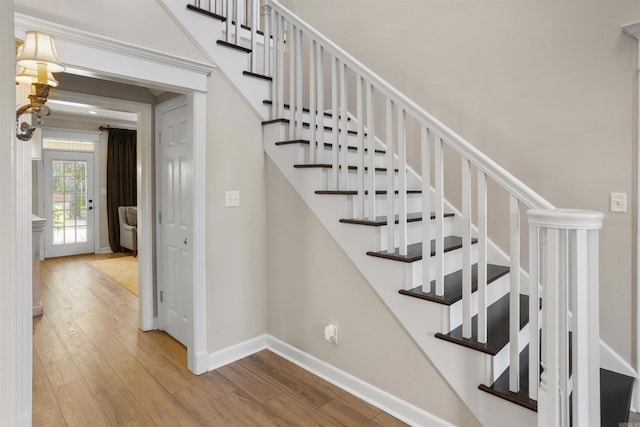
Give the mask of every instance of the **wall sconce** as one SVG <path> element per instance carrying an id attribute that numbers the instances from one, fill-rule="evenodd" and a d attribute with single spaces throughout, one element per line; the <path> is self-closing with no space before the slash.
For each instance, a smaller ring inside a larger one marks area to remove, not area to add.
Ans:
<path id="1" fill-rule="evenodd" d="M 51 110 L 45 105 L 51 87 L 55 87 L 59 84 L 54 78 L 52 73 L 65 71 L 65 67 L 61 65 L 57 55 L 53 36 L 35 31 L 26 31 L 25 40 L 21 50 L 17 54 L 16 62 L 19 69 L 16 76 L 16 83 L 31 83 L 33 92 L 28 96 L 30 103 L 17 108 L 16 114 L 17 138 L 24 141 L 31 140 L 35 127 L 27 121 L 20 122 L 20 117 L 24 114 L 31 114 L 35 119 L 37 124 L 41 125 L 43 116 L 48 116 Z"/>

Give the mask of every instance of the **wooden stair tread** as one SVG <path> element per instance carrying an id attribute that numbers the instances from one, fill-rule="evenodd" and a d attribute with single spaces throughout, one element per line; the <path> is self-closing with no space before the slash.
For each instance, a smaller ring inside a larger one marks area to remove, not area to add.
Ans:
<path id="1" fill-rule="evenodd" d="M 403 262 L 414 262 L 422 259 L 423 256 L 422 251 L 422 242 L 408 245 L 407 250 L 407 255 L 399 255 L 399 248 L 395 248 L 394 253 L 389 253 L 386 251 L 376 251 L 378 252 L 371 251 L 367 252 L 367 255 Z M 444 239 L 444 252 L 447 252 L 458 249 L 462 247 L 462 238 L 457 236 L 446 236 Z M 435 257 L 435 240 L 431 240 L 431 250 L 430 255 Z M 472 239 L 472 244 L 478 243 L 476 238 Z"/>
<path id="2" fill-rule="evenodd" d="M 270 100 L 263 100 L 263 105 L 273 105 L 273 102 Z M 325 112 L 323 113 L 324 117 L 330 118 L 334 115 L 330 112 Z M 310 109 L 307 107 L 303 107 L 302 110 L 305 113 L 310 113 Z M 290 105 L 285 103 L 283 106 L 284 109 L 288 110 L 290 109 Z M 351 121 L 351 117 L 347 117 L 347 121 Z M 318 111 L 316 111 L 316 114 L 318 114 Z"/>
<path id="3" fill-rule="evenodd" d="M 357 190 L 316 190 L 314 194 L 323 195 L 357 195 Z M 407 194 L 420 194 L 423 192 L 420 190 L 407 190 Z M 387 195 L 387 190 L 376 190 L 375 195 Z M 365 196 L 370 192 L 365 191 Z M 397 190 L 393 193 L 398 194 Z"/>
<path id="4" fill-rule="evenodd" d="M 477 316 L 473 316 L 472 321 L 472 337 L 467 339 L 462 337 L 462 325 L 447 334 L 435 333 L 436 337 L 492 355 L 496 355 L 509 341 L 509 295 L 507 294 L 488 307 L 487 314 L 488 332 L 487 343 L 480 343 L 477 339 Z M 520 295 L 520 329 L 528 323 L 528 296 L 524 295 Z"/>
<path id="5" fill-rule="evenodd" d="M 372 226 L 387 226 L 387 216 L 377 216 L 375 220 L 371 220 L 354 218 L 350 218 L 340 219 L 339 222 L 344 223 L 359 225 Z M 419 212 L 407 214 L 407 222 L 415 222 L 422 221 L 422 214 L 423 213 Z M 452 217 L 455 215 L 452 213 L 444 213 L 443 217 Z M 395 214 L 395 223 L 398 224 L 399 222 L 399 216 Z M 435 219 L 435 213 L 432 212 L 430 216 L 431 219 Z"/>
<path id="6" fill-rule="evenodd" d="M 623 423 L 628 423 L 634 379 L 625 375 L 600 368 L 600 389 L 601 427 L 618 427 Z M 479 389 L 496 396 L 504 399 L 533 411 L 537 411 L 537 402 L 529 398 L 529 378 L 528 374 L 529 366 L 529 347 L 527 346 L 520 354 L 520 368 L 519 372 L 520 390 L 517 394 L 509 391 L 509 368 L 490 386 L 480 384 Z"/>
<path id="7" fill-rule="evenodd" d="M 280 141 L 275 143 L 276 146 L 296 144 L 303 144 L 310 145 L 310 140 L 296 139 L 298 140 L 294 140 Z M 347 150 L 356 151 L 359 149 L 355 146 L 347 146 Z M 332 148 L 334 144 L 325 142 L 324 145 L 325 148 Z M 384 150 L 375 149 L 375 153 L 380 154 L 384 154 L 387 152 Z M 364 148 L 365 152 L 368 152 L 368 148 Z M 341 148 L 340 144 L 338 148 Z"/>
<path id="8" fill-rule="evenodd" d="M 261 79 L 269 81 L 272 81 L 272 78 L 273 77 L 262 74 L 256 73 L 249 71 L 243 71 L 243 75 L 244 75 Z"/>
<path id="9" fill-rule="evenodd" d="M 334 165 L 326 163 L 316 163 L 314 164 L 294 164 L 294 168 L 309 168 L 307 169 L 317 168 L 332 169 Z M 375 172 L 386 172 L 388 168 L 384 167 L 375 167 Z M 358 166 L 354 165 L 349 165 L 347 170 L 358 170 Z M 365 166 L 363 170 L 368 171 L 369 167 Z M 343 165 L 339 165 L 339 169 L 341 169 Z M 395 169 L 395 172 L 398 172 L 398 169 Z"/>
<path id="10" fill-rule="evenodd" d="M 187 4 L 187 9 L 191 10 L 198 13 L 206 15 L 212 18 L 220 20 L 222 22 L 226 22 L 227 18 L 223 16 L 202 8 L 196 6 L 191 4 Z"/>
<path id="11" fill-rule="evenodd" d="M 227 42 L 223 40 L 217 40 L 217 42 L 216 43 L 222 46 L 228 47 L 245 53 L 251 53 L 252 51 L 251 49 L 232 43 Z"/>
<path id="12" fill-rule="evenodd" d="M 187 9 L 207 16 L 218 20 L 222 22 L 226 22 L 227 18 L 214 12 L 208 10 L 191 4 L 187 4 Z M 246 30 L 251 31 L 251 27 L 247 26 L 248 25 L 241 24 L 241 28 Z M 260 35 L 264 36 L 264 32 L 261 30 L 257 30 L 256 33 Z M 231 21 L 231 25 L 235 25 L 235 21 Z"/>
<path id="13" fill-rule="evenodd" d="M 462 299 L 462 270 L 444 276 L 444 296 L 437 296 L 435 292 L 435 280 L 431 281 L 431 291 L 427 293 L 422 292 L 422 287 L 419 286 L 410 290 L 399 290 L 401 294 L 426 300 L 439 303 L 446 305 L 450 305 Z M 509 273 L 509 267 L 502 266 L 491 264 L 487 264 L 487 284 L 491 283 Z M 472 265 L 472 292 L 477 291 L 477 274 L 478 264 Z"/>
<path id="14" fill-rule="evenodd" d="M 601 427 L 618 427 L 628 422 L 630 408 L 632 396 L 634 379 L 625 375 L 604 369 L 600 369 L 600 390 L 601 412 Z"/>
<path id="15" fill-rule="evenodd" d="M 285 123 L 289 124 L 290 123 L 290 119 L 284 118 L 279 118 L 277 119 L 267 120 L 262 122 L 262 126 L 267 125 L 275 123 Z M 347 129 L 347 133 L 350 135 L 358 135 L 357 131 Z M 334 129 L 330 126 L 324 126 L 324 130 L 327 131 L 331 131 Z M 310 125 L 308 122 L 303 122 L 302 126 L 309 129 Z M 341 132 L 341 129 L 339 127 L 338 132 Z M 231 46 L 235 46 L 237 45 L 233 45 Z M 365 135 L 366 137 L 366 132 Z"/>
<path id="16" fill-rule="evenodd" d="M 517 394 L 509 390 L 509 368 L 507 368 L 495 382 L 490 386 L 480 384 L 479 389 L 498 397 L 519 405 L 533 411 L 537 411 L 537 401 L 530 399 L 528 395 L 529 391 L 528 363 L 529 358 L 528 344 L 521 352 L 519 357 L 520 367 L 519 372 L 520 390 Z"/>

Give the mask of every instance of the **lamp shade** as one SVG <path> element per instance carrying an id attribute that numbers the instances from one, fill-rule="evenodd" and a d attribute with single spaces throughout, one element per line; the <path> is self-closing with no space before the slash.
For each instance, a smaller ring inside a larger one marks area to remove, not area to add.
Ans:
<path id="1" fill-rule="evenodd" d="M 53 36 L 35 31 L 26 31 L 25 38 L 23 47 L 17 58 L 17 64 L 27 69 L 38 70 L 38 64 L 42 65 L 46 65 L 47 72 L 63 72 L 65 68 L 58 59 Z"/>
<path id="2" fill-rule="evenodd" d="M 38 82 L 38 76 L 36 70 L 30 69 L 24 67 L 18 66 L 18 70 L 16 76 L 16 82 L 21 83 L 32 84 Z M 51 72 L 47 72 L 47 84 L 52 87 L 57 87 L 59 83 L 54 77 Z"/>

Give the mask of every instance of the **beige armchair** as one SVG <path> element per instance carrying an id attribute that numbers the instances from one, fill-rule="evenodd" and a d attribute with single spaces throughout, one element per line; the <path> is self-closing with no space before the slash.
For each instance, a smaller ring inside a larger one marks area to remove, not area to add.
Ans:
<path id="1" fill-rule="evenodd" d="M 120 229 L 120 246 L 123 253 L 125 249 L 130 249 L 133 253 L 133 257 L 137 256 L 137 206 L 119 206 L 118 210 Z"/>

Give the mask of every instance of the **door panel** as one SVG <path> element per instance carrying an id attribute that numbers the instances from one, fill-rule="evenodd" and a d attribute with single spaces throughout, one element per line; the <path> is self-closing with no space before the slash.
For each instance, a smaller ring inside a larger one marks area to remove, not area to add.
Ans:
<path id="1" fill-rule="evenodd" d="M 90 253 L 95 251 L 94 243 L 93 178 L 93 153 L 46 150 L 44 154 L 44 186 L 45 216 L 47 220 L 45 227 L 45 258 Z"/>
<path id="2" fill-rule="evenodd" d="M 186 104 L 160 114 L 159 158 L 161 163 L 159 181 L 159 199 L 160 203 L 159 228 L 160 232 L 159 241 L 159 282 L 161 294 L 159 306 L 162 328 L 183 344 L 187 345 L 192 278 L 192 269 L 193 259 L 191 242 L 192 212 L 192 139 L 187 116 L 188 110 Z"/>

